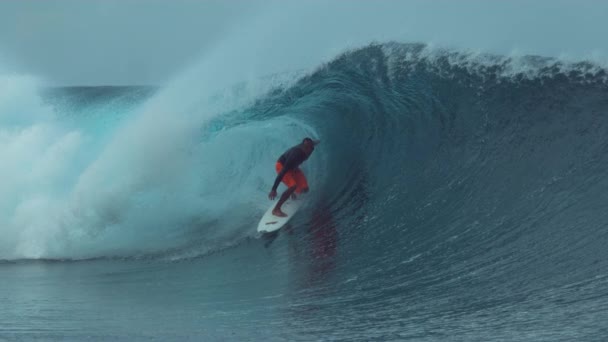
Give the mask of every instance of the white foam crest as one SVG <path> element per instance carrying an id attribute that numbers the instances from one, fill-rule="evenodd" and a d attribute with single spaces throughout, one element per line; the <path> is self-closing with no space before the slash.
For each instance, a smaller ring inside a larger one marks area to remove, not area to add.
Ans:
<path id="1" fill-rule="evenodd" d="M 403 44 L 390 43 L 382 46 L 384 51 L 388 58 L 389 70 L 389 77 L 394 78 L 396 70 L 403 67 L 407 67 L 412 71 L 419 63 L 424 63 L 439 75 L 449 78 L 454 77 L 452 67 L 465 69 L 468 73 L 486 77 L 492 74 L 500 82 L 516 81 L 522 79 L 532 80 L 539 78 L 550 78 L 571 73 L 577 73 L 581 75 L 579 82 L 599 82 L 608 83 L 608 64 L 600 57 L 595 59 L 581 60 L 572 59 L 565 55 L 555 58 L 525 55 L 515 49 L 511 54 L 503 56 L 490 54 L 479 50 L 464 50 L 448 49 L 430 44 L 425 45 Z"/>

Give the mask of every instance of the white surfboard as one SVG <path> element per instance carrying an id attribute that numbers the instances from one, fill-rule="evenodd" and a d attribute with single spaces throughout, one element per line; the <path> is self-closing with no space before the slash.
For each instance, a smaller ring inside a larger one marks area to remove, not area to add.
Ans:
<path id="1" fill-rule="evenodd" d="M 273 201 L 271 206 L 266 212 L 262 218 L 258 225 L 257 231 L 266 233 L 267 232 L 272 232 L 277 230 L 284 226 L 294 215 L 300 207 L 302 203 L 302 199 L 291 200 L 293 199 L 289 199 L 282 205 L 281 209 L 284 213 L 288 215 L 287 217 L 279 217 L 272 214 L 272 211 L 276 205 L 276 201 Z"/>

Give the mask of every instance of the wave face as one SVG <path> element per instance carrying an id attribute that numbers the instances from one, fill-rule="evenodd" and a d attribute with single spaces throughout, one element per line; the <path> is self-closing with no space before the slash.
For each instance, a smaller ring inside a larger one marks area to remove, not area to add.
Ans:
<path id="1" fill-rule="evenodd" d="M 465 339 L 594 339 L 603 329 L 598 320 L 608 306 L 608 211 L 604 210 L 608 199 L 608 91 L 606 71 L 587 63 L 572 64 L 539 57 L 508 58 L 432 49 L 420 44 L 394 44 L 373 45 L 345 53 L 305 76 L 288 76 L 289 82 L 269 80 L 250 97 L 247 83 L 203 101 L 191 101 L 172 116 L 149 115 L 150 108 L 169 107 L 184 93 L 131 89 L 119 91 L 121 101 L 102 99 L 95 112 L 110 108 L 109 113 L 84 120 L 80 103 L 76 120 L 68 115 L 60 120 L 33 118 L 31 122 L 45 122 L 46 139 L 76 146 L 65 167 L 40 188 L 28 189 L 29 200 L 2 199 L 5 217 L 11 217 L 8 244 L 2 246 L 2 259 L 36 258 L 149 257 L 184 259 L 240 244 L 257 235 L 252 230 L 268 204 L 264 199 L 273 179 L 273 163 L 280 153 L 308 134 L 323 140 L 305 167 L 311 186 L 310 202 L 293 223 L 291 240 L 310 247 L 308 258 L 296 258 L 288 250 L 277 254 L 291 261 L 302 286 L 290 302 L 294 308 L 315 307 L 319 315 L 300 315 L 294 331 L 331 331 L 339 337 L 398 338 L 439 339 L 457 335 Z M 17 234 L 20 226 L 37 233 L 51 217 L 54 231 L 45 235 Z M 3 131 L 5 145 L 28 131 L 13 129 Z M 345 324 L 329 327 L 323 317 L 338 313 Z M 65 113 L 66 96 L 47 94 Z M 31 216 L 42 206 L 46 217 Z"/>
<path id="2" fill-rule="evenodd" d="M 371 46 L 342 55 L 276 97 L 265 100 L 255 111 L 294 115 L 317 129 L 326 158 L 309 161 L 325 175 L 317 189 L 318 197 L 308 225 L 310 242 L 315 243 L 310 281 L 323 283 L 326 278 L 343 281 L 329 292 L 343 300 L 325 306 L 335 310 L 345 305 L 351 308 L 346 315 L 368 332 L 383 326 L 397 327 L 411 338 L 435 330 L 439 339 L 457 331 L 465 340 L 483 337 L 469 324 L 496 328 L 490 338 L 537 338 L 539 330 L 555 338 L 571 335 L 583 338 L 598 337 L 599 330 L 578 328 L 588 319 L 594 322 L 607 305 L 608 215 L 603 206 L 607 199 L 608 102 L 605 70 L 586 64 L 566 65 L 555 60 L 535 57 L 512 59 L 493 56 L 477 56 L 451 51 L 433 51 L 421 45 L 390 44 Z M 579 316 L 564 327 L 562 318 L 572 314 Z M 556 318 L 535 323 L 534 317 Z M 350 327 L 339 332 L 348 336 Z"/>

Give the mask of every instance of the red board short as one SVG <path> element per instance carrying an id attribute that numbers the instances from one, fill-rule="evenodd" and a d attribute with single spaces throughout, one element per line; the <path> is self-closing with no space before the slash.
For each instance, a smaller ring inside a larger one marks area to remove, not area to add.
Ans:
<path id="1" fill-rule="evenodd" d="M 295 192 L 299 194 L 304 190 L 308 190 L 308 186 L 306 178 L 303 172 L 299 168 L 297 169 L 291 170 L 285 173 L 284 178 L 283 176 L 282 182 L 288 187 L 296 186 Z M 283 165 L 278 161 L 275 166 L 277 174 L 281 172 Z"/>

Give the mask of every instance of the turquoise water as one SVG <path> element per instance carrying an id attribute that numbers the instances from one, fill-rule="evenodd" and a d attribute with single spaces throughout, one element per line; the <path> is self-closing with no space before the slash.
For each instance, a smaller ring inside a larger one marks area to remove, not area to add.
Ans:
<path id="1" fill-rule="evenodd" d="M 601 341 L 606 335 L 608 318 L 607 227 L 608 166 L 607 71 L 590 62 L 573 63 L 537 56 L 518 58 L 493 55 L 473 56 L 463 51 L 435 49 L 424 45 L 388 43 L 365 46 L 343 54 L 309 72 L 282 75 L 202 90 L 185 81 L 158 88 L 43 88 L 28 78 L 2 79 L 14 94 L 0 101 L 0 159 L 4 161 L 1 178 L 0 303 L 0 339 L 51 340 L 436 340 Z M 275 236 L 259 236 L 254 227 L 269 205 L 267 194 L 275 176 L 274 163 L 280 153 L 308 135 L 323 141 L 303 167 L 312 189 L 298 215 Z"/>
<path id="2" fill-rule="evenodd" d="M 8 339 L 59 339 L 63 340 L 106 339 L 114 338 L 144 340 L 151 338 L 162 340 L 174 340 L 206 338 L 232 338 L 255 340 L 276 336 L 273 326 L 283 320 L 285 304 L 291 294 L 285 289 L 289 281 L 284 262 L 272 257 L 270 251 L 263 253 L 249 245 L 244 246 L 239 257 L 228 251 L 205 258 L 180 262 L 162 262 L 103 260 L 76 262 L 33 261 L 1 265 L 2 281 L 0 288 L 2 306 L 0 335 Z"/>

